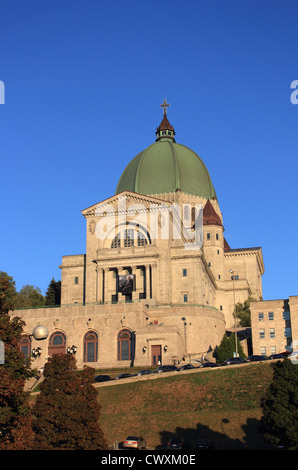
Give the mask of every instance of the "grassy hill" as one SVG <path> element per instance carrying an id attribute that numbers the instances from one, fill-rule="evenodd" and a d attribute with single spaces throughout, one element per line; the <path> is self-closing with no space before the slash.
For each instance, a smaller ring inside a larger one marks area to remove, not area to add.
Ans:
<path id="1" fill-rule="evenodd" d="M 137 379 L 129 383 L 119 383 L 107 386 L 101 384 L 98 388 L 98 399 L 102 406 L 101 419 L 101 426 L 110 444 L 116 441 L 120 442 L 129 435 L 141 435 L 146 439 L 148 448 L 155 448 L 166 443 L 170 437 L 179 437 L 189 444 L 199 438 L 206 438 L 212 441 L 215 449 L 249 449 L 254 450 L 271 448 L 263 441 L 260 426 L 262 411 L 260 407 L 260 402 L 272 380 L 273 372 L 269 362 L 263 362 L 212 369 L 200 369 L 196 372 L 181 372 L 165 377 L 162 373 L 159 379 L 141 381 Z"/>

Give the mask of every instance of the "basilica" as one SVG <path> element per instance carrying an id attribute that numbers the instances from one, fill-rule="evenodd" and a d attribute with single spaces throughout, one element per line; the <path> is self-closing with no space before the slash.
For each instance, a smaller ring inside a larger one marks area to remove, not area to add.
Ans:
<path id="1" fill-rule="evenodd" d="M 25 354 L 33 354 L 35 367 L 41 367 L 52 354 L 69 352 L 75 354 L 79 368 L 88 365 L 96 368 L 137 366 L 146 367 L 162 364 L 176 364 L 184 358 L 193 358 L 206 355 L 211 358 L 214 350 L 220 343 L 226 331 L 234 327 L 234 305 L 251 297 L 262 300 L 262 277 L 264 269 L 261 247 L 231 248 L 225 239 L 223 218 L 216 192 L 205 164 L 195 151 L 177 142 L 174 128 L 168 119 L 168 104 L 164 99 L 162 120 L 156 130 L 154 142 L 135 156 L 126 166 L 111 197 L 82 210 L 86 223 L 86 254 L 62 256 L 61 266 L 61 303 L 59 307 L 22 310 L 15 312 L 26 324 L 20 345 Z M 44 325 L 49 333 L 47 339 L 38 342 L 31 333 L 37 325 Z"/>

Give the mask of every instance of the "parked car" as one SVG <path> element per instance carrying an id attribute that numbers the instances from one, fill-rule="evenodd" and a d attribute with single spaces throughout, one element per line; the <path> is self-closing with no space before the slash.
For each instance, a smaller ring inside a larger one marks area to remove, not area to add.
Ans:
<path id="1" fill-rule="evenodd" d="M 145 375 L 152 374 L 152 371 L 150 370 L 143 370 L 139 371 L 136 375 L 136 376 L 140 376 Z"/>
<path id="2" fill-rule="evenodd" d="M 226 359 L 225 361 L 220 364 L 220 366 L 233 365 L 244 363 L 244 360 L 239 357 L 234 357 L 232 358 Z"/>
<path id="3" fill-rule="evenodd" d="M 129 373 L 122 373 L 118 375 L 115 377 L 115 380 L 121 379 L 123 378 L 132 377 L 133 375 Z"/>
<path id="4" fill-rule="evenodd" d="M 142 449 L 146 449 L 146 442 L 142 437 L 138 436 L 128 436 L 123 442 L 123 447 L 126 448 Z"/>
<path id="5" fill-rule="evenodd" d="M 207 439 L 200 439 L 195 442 L 195 443 L 192 447 L 193 450 L 209 450 L 213 449 L 213 444 Z"/>
<path id="6" fill-rule="evenodd" d="M 167 449 L 179 450 L 183 449 L 183 444 L 181 439 L 179 438 L 173 438 L 169 440 L 166 447 L 167 447 Z"/>
<path id="7" fill-rule="evenodd" d="M 182 366 L 181 365 L 180 369 L 178 369 L 179 371 L 186 370 L 195 369 L 195 367 L 191 364 L 186 364 Z"/>
<path id="8" fill-rule="evenodd" d="M 163 365 L 165 366 L 160 366 L 153 372 L 156 373 L 169 372 L 173 371 L 177 371 L 179 370 L 176 366 L 170 365 Z"/>
<path id="9" fill-rule="evenodd" d="M 95 382 L 101 382 L 108 381 L 112 380 L 110 376 L 108 375 L 100 375 L 95 377 Z"/>
<path id="10" fill-rule="evenodd" d="M 283 359 L 286 357 L 282 354 L 280 353 L 278 354 L 273 354 L 268 357 L 268 359 Z"/>
<path id="11" fill-rule="evenodd" d="M 218 367 L 218 364 L 211 362 L 207 362 L 203 363 L 198 367 L 203 368 L 214 367 Z"/>
<path id="12" fill-rule="evenodd" d="M 254 362 L 268 360 L 267 356 L 261 355 L 250 355 L 252 356 L 248 356 L 244 361 L 245 362 Z"/>

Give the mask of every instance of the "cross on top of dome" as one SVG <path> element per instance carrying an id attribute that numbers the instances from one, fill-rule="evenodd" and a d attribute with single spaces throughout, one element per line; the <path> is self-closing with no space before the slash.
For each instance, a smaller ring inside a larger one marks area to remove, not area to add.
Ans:
<path id="1" fill-rule="evenodd" d="M 167 115 L 167 107 L 171 106 L 169 105 L 171 104 L 167 103 L 166 99 L 164 99 L 162 104 L 159 106 L 164 108 L 164 113 L 163 111 L 164 116 Z"/>
<path id="2" fill-rule="evenodd" d="M 169 123 L 167 116 L 167 107 L 171 106 L 167 102 L 165 98 L 160 106 L 163 110 L 163 118 L 159 126 L 156 131 L 156 135 L 157 137 L 156 141 L 158 141 L 161 139 L 167 139 L 172 141 L 175 142 L 175 141 L 174 137 L 175 133 L 173 126 Z"/>

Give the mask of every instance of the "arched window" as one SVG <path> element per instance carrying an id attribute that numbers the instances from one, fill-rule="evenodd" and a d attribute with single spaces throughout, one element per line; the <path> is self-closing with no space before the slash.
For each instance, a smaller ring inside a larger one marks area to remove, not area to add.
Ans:
<path id="1" fill-rule="evenodd" d="M 84 362 L 97 362 L 98 358 L 98 336 L 96 332 L 92 331 L 89 331 L 85 334 L 84 339 Z"/>
<path id="2" fill-rule="evenodd" d="M 119 332 L 117 340 L 117 359 L 120 360 L 132 360 L 133 358 L 133 336 L 131 332 L 127 329 L 124 329 Z"/>
<path id="3" fill-rule="evenodd" d="M 31 353 L 31 340 L 29 335 L 22 335 L 19 341 L 19 347 L 25 358 L 29 358 Z"/>
<path id="4" fill-rule="evenodd" d="M 64 333 L 60 331 L 56 331 L 50 336 L 49 340 L 48 355 L 51 356 L 57 354 L 66 354 L 66 337 Z"/>
<path id="5" fill-rule="evenodd" d="M 128 229 L 123 227 L 111 242 L 111 248 L 117 248 L 124 247 L 126 248 L 134 246 L 144 246 L 151 243 L 149 234 L 145 228 L 135 225 L 132 229 L 132 223 Z"/>

